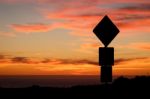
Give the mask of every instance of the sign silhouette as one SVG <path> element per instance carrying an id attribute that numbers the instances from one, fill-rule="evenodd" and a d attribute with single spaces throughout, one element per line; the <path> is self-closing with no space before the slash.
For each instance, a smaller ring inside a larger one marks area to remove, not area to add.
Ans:
<path id="1" fill-rule="evenodd" d="M 105 47 L 100 47 L 99 50 L 99 64 L 101 67 L 101 82 L 111 82 L 112 80 L 112 65 L 114 65 L 114 48 L 112 47 L 107 47 L 109 44 L 115 37 L 119 32 L 119 30 L 113 23 L 109 18 L 107 15 L 106 15 L 96 26 L 93 30 L 93 31 L 97 37 L 101 40 Z"/>
<path id="2" fill-rule="evenodd" d="M 99 65 L 102 66 L 109 66 L 114 65 L 114 48 L 112 47 L 108 47 L 110 48 L 104 47 L 105 48 L 101 47 L 99 49 Z"/>
<path id="3" fill-rule="evenodd" d="M 111 82 L 112 80 L 112 67 L 110 66 L 103 67 L 105 66 L 101 67 L 101 82 Z"/>
<path id="4" fill-rule="evenodd" d="M 113 23 L 109 18 L 107 15 L 105 16 L 104 17 L 97 25 L 94 29 L 93 31 L 95 34 L 101 41 L 105 46 L 106 48 L 109 44 L 115 37 L 119 32 L 119 30 Z"/>

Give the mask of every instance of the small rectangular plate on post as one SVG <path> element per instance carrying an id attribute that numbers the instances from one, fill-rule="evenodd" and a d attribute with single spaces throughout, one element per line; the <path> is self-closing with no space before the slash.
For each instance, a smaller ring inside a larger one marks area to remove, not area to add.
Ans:
<path id="1" fill-rule="evenodd" d="M 105 67 L 101 67 L 101 82 L 111 82 L 112 80 L 112 67 L 111 66 L 107 66 Z"/>
<path id="2" fill-rule="evenodd" d="M 112 47 L 100 47 L 99 50 L 99 65 L 102 66 L 110 66 L 114 65 L 114 48 Z"/>

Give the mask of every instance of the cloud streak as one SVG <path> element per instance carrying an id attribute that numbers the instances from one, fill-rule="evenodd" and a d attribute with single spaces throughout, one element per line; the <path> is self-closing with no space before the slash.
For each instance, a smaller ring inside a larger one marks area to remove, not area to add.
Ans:
<path id="1" fill-rule="evenodd" d="M 132 49 L 145 50 L 150 50 L 150 43 L 148 42 L 139 42 L 135 43 L 131 43 L 127 45 L 121 46 L 119 47 L 122 48 L 131 48 L 129 49 L 133 48 Z"/>
<path id="2" fill-rule="evenodd" d="M 11 57 L 13 56 L 9 57 L 4 55 L 0 55 L 0 62 L 1 64 L 4 63 L 3 59 L 4 60 L 8 60 L 9 61 L 5 61 L 7 63 L 8 62 L 14 64 L 18 64 L 16 63 L 20 64 L 18 63 L 29 64 L 42 64 L 57 65 L 64 65 L 62 64 L 66 65 L 70 64 L 75 65 L 90 64 L 88 65 L 97 65 L 97 62 L 85 59 L 73 60 L 75 59 L 59 59 L 51 58 L 53 59 L 47 58 L 39 60 L 35 58 L 25 57 L 21 56 L 17 57 Z"/>
<path id="3" fill-rule="evenodd" d="M 136 10 L 145 11 L 149 11 L 150 9 L 150 3 L 142 3 L 140 4 L 132 5 L 128 5 L 124 7 L 120 7 L 121 10 L 134 10 L 132 11 Z"/>
<path id="4" fill-rule="evenodd" d="M 9 37 L 15 37 L 17 35 L 13 32 L 6 32 L 0 31 L 0 36 Z"/>
<path id="5" fill-rule="evenodd" d="M 56 25 L 52 24 L 54 25 L 50 25 L 39 23 L 37 24 L 12 24 L 10 27 L 16 31 L 19 32 L 31 33 L 34 32 L 47 32 L 54 29 Z"/>
<path id="6" fill-rule="evenodd" d="M 38 73 L 43 74 L 53 74 L 73 75 L 99 75 L 99 69 L 98 62 L 92 60 L 84 59 L 58 59 L 52 58 L 40 59 L 35 59 L 27 57 L 5 57 L 5 55 L 0 55 L 1 56 L 0 61 L 0 69 L 2 74 L 6 74 L 9 70 L 9 74 L 11 74 L 12 69 L 16 71 L 18 71 L 13 73 L 22 74 L 34 74 Z M 120 59 L 116 59 L 115 62 L 114 71 L 113 71 L 116 76 L 116 74 L 118 75 L 122 74 L 126 75 L 136 75 L 138 72 L 138 75 L 143 74 L 150 73 L 149 71 L 150 69 L 150 58 L 148 57 L 138 57 L 136 58 L 128 58 L 124 59 L 122 58 Z M 29 72 L 29 71 L 33 71 L 31 72 L 33 73 Z M 30 70 L 28 71 L 26 70 Z"/>
<path id="7" fill-rule="evenodd" d="M 41 64 L 56 65 L 82 65 L 86 64 L 91 65 L 98 66 L 98 62 L 96 61 L 94 61 L 86 59 L 61 59 L 51 58 L 47 58 L 43 59 L 45 58 L 38 60 L 40 59 L 33 59 L 33 58 L 18 56 L 20 57 L 12 57 L 4 55 L 0 55 L 0 63 L 3 64 L 4 62 L 3 60 L 7 60 L 8 61 L 4 61 L 7 63 L 8 62 L 13 64 L 14 62 L 14 64 L 18 63 L 31 64 Z M 144 60 L 142 61 L 146 60 L 150 60 L 150 58 L 148 57 L 138 57 L 136 58 L 124 58 L 116 59 L 115 61 L 115 65 L 120 65 L 124 64 L 128 62 L 137 61 Z"/>
<path id="8" fill-rule="evenodd" d="M 141 60 L 150 59 L 149 57 L 137 57 L 139 58 L 134 58 L 122 59 L 124 58 L 116 59 L 115 61 L 115 65 L 120 65 L 122 63 L 131 62 L 135 60 L 140 61 Z"/>
<path id="9" fill-rule="evenodd" d="M 37 3 L 38 0 L 0 0 L 0 3 L 13 4 L 26 3 L 30 4 L 31 3 Z"/>
<path id="10" fill-rule="evenodd" d="M 29 62 L 27 57 L 15 57 L 10 60 L 14 63 L 28 63 Z"/>

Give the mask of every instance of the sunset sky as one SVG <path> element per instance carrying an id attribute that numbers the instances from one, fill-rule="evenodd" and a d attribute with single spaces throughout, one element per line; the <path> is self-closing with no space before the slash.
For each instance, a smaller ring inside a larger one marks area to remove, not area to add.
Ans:
<path id="1" fill-rule="evenodd" d="M 104 46 L 95 35 L 92 31 L 99 21 L 106 15 L 108 15 L 116 25 L 119 28 L 120 32 L 116 37 L 110 44 L 109 47 L 115 47 L 115 64 L 113 68 L 113 75 L 150 75 L 150 0 L 0 0 L 0 75 L 99 75 L 100 69 L 98 65 L 98 48 Z"/>

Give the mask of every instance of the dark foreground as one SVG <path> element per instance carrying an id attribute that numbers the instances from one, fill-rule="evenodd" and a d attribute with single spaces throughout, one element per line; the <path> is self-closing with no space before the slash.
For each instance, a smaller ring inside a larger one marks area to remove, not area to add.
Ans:
<path id="1" fill-rule="evenodd" d="M 130 99 L 131 97 L 136 98 L 146 99 L 150 99 L 150 77 L 142 76 L 138 77 L 136 77 L 132 79 L 121 77 L 117 79 L 111 84 L 92 85 L 88 86 L 76 86 L 69 88 L 62 88 L 44 87 L 40 87 L 35 85 L 31 87 L 25 88 L 0 88 L 0 99 L 4 99 L 8 98 L 15 99 L 34 99 L 38 98 L 45 99 L 55 99 L 59 98 L 64 99 L 87 99 L 98 99 L 96 98 L 103 99 L 109 99 L 107 98 L 115 99 L 113 98 L 122 99 Z"/>

